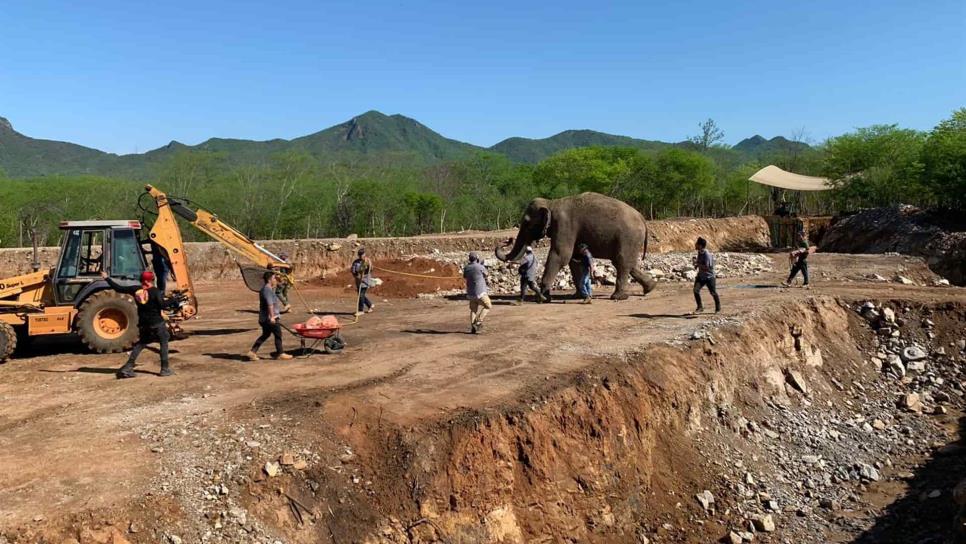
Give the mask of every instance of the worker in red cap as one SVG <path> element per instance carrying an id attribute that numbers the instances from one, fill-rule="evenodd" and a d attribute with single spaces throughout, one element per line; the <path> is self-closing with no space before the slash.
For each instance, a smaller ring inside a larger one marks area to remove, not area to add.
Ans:
<path id="1" fill-rule="evenodd" d="M 166 377 L 174 374 L 169 365 L 168 350 L 169 332 L 162 311 L 177 306 L 180 301 L 177 297 L 165 299 L 163 292 L 154 286 L 155 274 L 150 271 L 143 271 L 140 277 L 140 286 L 127 286 L 119 284 L 106 273 L 102 271 L 101 276 L 113 290 L 133 297 L 137 307 L 139 335 L 139 339 L 132 349 L 128 361 L 115 373 L 118 379 L 135 377 L 133 370 L 137 358 L 146 345 L 154 341 L 160 343 L 160 353 L 161 365 L 160 376 Z"/>

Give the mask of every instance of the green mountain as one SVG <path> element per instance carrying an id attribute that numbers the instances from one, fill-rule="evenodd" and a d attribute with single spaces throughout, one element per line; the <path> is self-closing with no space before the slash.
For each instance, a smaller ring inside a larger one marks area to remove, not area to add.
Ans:
<path id="1" fill-rule="evenodd" d="M 625 136 L 614 135 L 590 130 L 568 130 L 550 137 L 541 139 L 532 139 L 517 137 L 511 137 L 488 148 L 492 151 L 504 154 L 512 160 L 517 162 L 536 163 L 558 152 L 568 149 L 580 147 L 597 146 L 611 147 L 615 146 L 648 149 L 657 149 L 670 145 L 662 142 L 637 139 Z"/>
<path id="2" fill-rule="evenodd" d="M 555 153 L 572 148 L 592 146 L 618 146 L 652 150 L 673 146 L 689 147 L 689 142 L 669 143 L 639 139 L 588 130 L 568 130 L 544 139 L 508 138 L 487 149 L 447 138 L 411 118 L 400 115 L 386 115 L 376 111 L 369 111 L 342 123 L 315 133 L 289 140 L 279 139 L 260 141 L 224 138 L 213 138 L 192 146 L 173 141 L 163 147 L 139 154 L 117 155 L 70 143 L 32 138 L 16 132 L 7 120 L 0 116 L 0 172 L 15 178 L 61 174 L 66 175 L 89 174 L 138 180 L 153 180 L 172 156 L 183 151 L 205 151 L 217 153 L 229 164 L 255 164 L 267 162 L 276 154 L 289 151 L 302 151 L 322 160 L 390 160 L 394 163 L 427 164 L 464 158 L 483 150 L 503 154 L 515 162 L 536 163 Z M 730 149 L 722 148 L 715 151 L 736 162 L 751 159 L 765 159 L 778 153 L 809 149 L 807 144 L 791 141 L 780 136 L 769 140 L 757 135 L 742 141 Z"/>
<path id="3" fill-rule="evenodd" d="M 117 156 L 94 149 L 66 142 L 30 138 L 15 131 L 7 119 L 0 117 L 0 169 L 11 177 L 20 177 L 57 174 L 80 174 L 101 173 Z"/>
<path id="4" fill-rule="evenodd" d="M 430 163 L 467 157 L 483 148 L 446 138 L 414 120 L 401 115 L 387 115 L 374 111 L 369 111 L 346 122 L 315 133 L 290 140 L 278 139 L 263 141 L 221 138 L 212 138 L 192 147 L 173 140 L 163 147 L 140 154 L 117 155 L 69 143 L 35 139 L 16 132 L 6 119 L 0 118 L 0 169 L 11 177 L 27 177 L 57 174 L 91 174 L 138 179 L 152 179 L 170 157 L 181 151 L 207 151 L 221 154 L 229 164 L 248 164 L 266 162 L 275 154 L 288 151 L 305 151 L 320 159 L 362 159 L 380 156 L 401 160 Z"/>
<path id="5" fill-rule="evenodd" d="M 769 140 L 759 135 L 756 135 L 752 137 L 744 139 L 730 149 L 740 153 L 750 158 L 763 158 L 780 154 L 787 154 L 793 151 L 801 152 L 812 148 L 806 143 L 789 140 L 782 136 L 777 136 Z"/>

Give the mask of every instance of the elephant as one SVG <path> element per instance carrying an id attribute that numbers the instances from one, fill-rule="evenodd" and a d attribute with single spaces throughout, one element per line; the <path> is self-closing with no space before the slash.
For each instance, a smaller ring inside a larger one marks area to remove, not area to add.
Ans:
<path id="1" fill-rule="evenodd" d="M 628 298 L 627 287 L 629 275 L 643 286 L 645 296 L 656 286 L 655 280 L 642 269 L 642 258 L 646 255 L 648 234 L 646 221 L 638 211 L 624 202 L 598 193 L 586 192 L 578 195 L 554 199 L 537 198 L 531 201 L 525 210 L 512 249 L 507 253 L 503 247 L 496 247 L 495 256 L 502 261 L 516 261 L 522 257 L 526 247 L 545 237 L 550 236 L 550 249 L 540 285 L 544 297 L 549 300 L 551 286 L 561 268 L 568 263 L 576 283 L 581 275 L 579 265 L 570 260 L 578 245 L 585 242 L 594 257 L 611 260 L 617 271 L 616 288 L 610 299 L 623 300 Z"/>

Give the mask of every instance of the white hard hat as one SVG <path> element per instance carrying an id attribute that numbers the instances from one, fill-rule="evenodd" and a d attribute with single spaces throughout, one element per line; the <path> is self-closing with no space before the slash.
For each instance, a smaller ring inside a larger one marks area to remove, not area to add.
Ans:
<path id="1" fill-rule="evenodd" d="M 525 250 L 527 251 L 525 252 L 532 252 L 533 250 L 531 246 L 526 246 Z"/>

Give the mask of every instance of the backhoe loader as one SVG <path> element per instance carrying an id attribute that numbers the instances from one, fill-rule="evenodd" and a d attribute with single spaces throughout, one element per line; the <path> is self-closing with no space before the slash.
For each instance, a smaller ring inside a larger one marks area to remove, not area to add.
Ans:
<path id="1" fill-rule="evenodd" d="M 292 282 L 292 266 L 205 210 L 190 208 L 186 200 L 169 196 L 150 185 L 146 185 L 142 197 L 152 200 L 157 217 L 146 239 L 141 239 L 142 222 L 137 220 L 89 221 L 63 221 L 59 226 L 63 233 L 57 265 L 48 270 L 41 270 L 35 257 L 34 272 L 0 280 L 0 362 L 6 361 L 14 352 L 18 343 L 36 336 L 69 334 L 74 333 L 92 350 L 99 353 L 110 353 L 128 350 L 138 340 L 137 313 L 133 299 L 110 289 L 99 273 L 103 271 L 120 283 L 136 283 L 141 273 L 149 267 L 145 245 L 150 245 L 152 257 L 162 257 L 170 268 L 174 284 L 170 294 L 179 300 L 178 307 L 166 315 L 170 327 L 178 328 L 181 321 L 197 316 L 198 304 L 177 216 L 188 222 L 232 251 L 260 268 L 273 270 L 285 281 Z"/>

